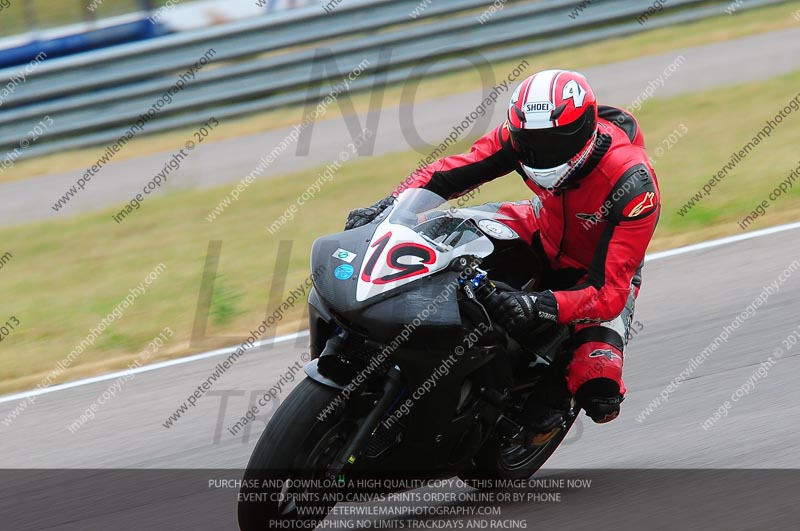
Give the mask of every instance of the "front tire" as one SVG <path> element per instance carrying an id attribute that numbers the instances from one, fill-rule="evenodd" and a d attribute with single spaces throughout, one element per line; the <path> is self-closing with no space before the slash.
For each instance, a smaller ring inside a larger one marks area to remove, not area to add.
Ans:
<path id="1" fill-rule="evenodd" d="M 308 495 L 304 498 L 287 488 L 286 479 L 322 480 L 327 467 L 345 444 L 355 429 L 355 425 L 343 416 L 344 404 L 337 405 L 334 411 L 324 414 L 329 405 L 337 399 L 340 390 L 325 386 L 308 378 L 300 382 L 278 409 L 257 442 L 244 474 L 238 505 L 238 520 L 241 531 L 263 530 L 275 527 L 274 521 L 322 521 L 336 502 L 322 501 L 324 492 L 320 491 L 316 501 L 307 487 L 302 491 Z M 300 499 L 305 499 L 299 511 L 298 504 Z M 258 488 L 253 487 L 254 481 L 262 486 Z"/>

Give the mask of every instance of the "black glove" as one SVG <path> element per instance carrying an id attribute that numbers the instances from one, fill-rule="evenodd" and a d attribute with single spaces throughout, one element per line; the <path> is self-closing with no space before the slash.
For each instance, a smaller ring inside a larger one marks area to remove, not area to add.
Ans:
<path id="1" fill-rule="evenodd" d="M 345 226 L 345 230 L 349 230 L 355 228 L 368 224 L 376 218 L 395 201 L 395 196 L 389 196 L 380 200 L 371 206 L 369 207 L 352 210 L 348 215 Z"/>
<path id="2" fill-rule="evenodd" d="M 556 298 L 550 290 L 538 293 L 495 291 L 485 301 L 488 310 L 499 324 L 511 331 L 531 324 L 535 320 L 540 319 L 555 322 L 557 318 L 558 308 Z"/>

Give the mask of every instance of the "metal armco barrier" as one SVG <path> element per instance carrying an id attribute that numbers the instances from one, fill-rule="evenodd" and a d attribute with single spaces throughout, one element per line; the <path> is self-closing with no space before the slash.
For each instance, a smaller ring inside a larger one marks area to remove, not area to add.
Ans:
<path id="1" fill-rule="evenodd" d="M 395 83 L 428 75 L 469 68 L 478 60 L 490 62 L 504 60 L 722 14 L 730 1 L 672 0 L 663 3 L 662 10 L 642 24 L 636 19 L 654 5 L 648 1 L 606 0 L 589 4 L 572 0 L 510 1 L 480 24 L 478 17 L 493 3 L 486 0 L 400 0 L 377 2 L 348 0 L 328 13 L 319 5 L 250 20 L 118 46 L 61 59 L 45 60 L 19 81 L 24 68 L 0 70 L 0 87 L 14 86 L 0 106 L 0 152 L 15 152 L 15 159 L 107 143 L 118 139 L 210 49 L 214 50 L 213 58 L 146 123 L 143 134 L 199 124 L 211 116 L 222 119 L 321 99 L 349 73 L 366 60 L 362 73 L 348 86 L 348 92 L 368 90 L 376 83 Z M 19 143 L 45 115 L 52 119 L 52 126 L 22 150 Z M 737 10 L 789 2 L 784 0 L 749 0 Z"/>

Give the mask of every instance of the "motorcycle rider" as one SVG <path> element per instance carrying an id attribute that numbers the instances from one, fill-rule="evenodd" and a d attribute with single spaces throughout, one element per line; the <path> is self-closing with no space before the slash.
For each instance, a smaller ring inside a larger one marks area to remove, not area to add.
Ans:
<path id="1" fill-rule="evenodd" d="M 569 405 L 570 395 L 597 424 L 616 419 L 626 390 L 622 378 L 623 352 L 626 346 L 636 298 L 641 284 L 641 266 L 660 213 L 660 194 L 655 174 L 646 153 L 643 137 L 635 117 L 618 108 L 598 105 L 593 91 L 583 74 L 564 70 L 545 70 L 528 77 L 513 91 L 506 121 L 475 142 L 468 154 L 445 157 L 411 174 L 392 194 L 369 207 L 350 212 L 345 229 L 361 226 L 375 219 L 405 187 L 421 187 L 451 199 L 515 170 L 534 193 L 533 200 L 485 205 L 512 220 L 505 222 L 547 262 L 546 292 L 495 292 L 486 303 L 495 320 L 509 332 L 523 331 L 539 319 L 572 326 L 574 350 L 570 363 L 544 395 L 526 403 L 524 412 L 529 425 L 541 434 L 556 429 Z"/>

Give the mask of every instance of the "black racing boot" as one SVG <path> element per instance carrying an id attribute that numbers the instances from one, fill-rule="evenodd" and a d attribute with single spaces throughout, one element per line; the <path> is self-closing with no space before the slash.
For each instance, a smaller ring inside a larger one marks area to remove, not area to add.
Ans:
<path id="1" fill-rule="evenodd" d="M 524 404 L 520 419 L 533 435 L 533 445 L 540 445 L 546 443 L 558 432 L 570 409 L 571 405 L 565 379 L 561 378 L 551 378 L 540 383 L 533 391 Z"/>
<path id="2" fill-rule="evenodd" d="M 595 423 L 606 423 L 612 421 L 619 415 L 620 409 L 620 403 L 625 399 L 619 392 L 619 385 L 612 380 L 605 378 L 596 378 L 586 381 L 578 390 L 575 397 L 578 404 Z"/>

